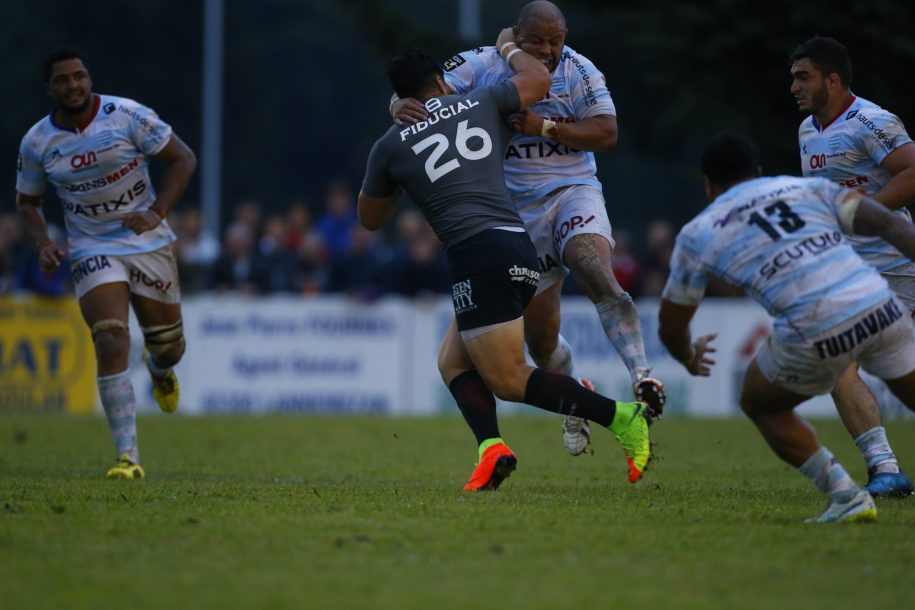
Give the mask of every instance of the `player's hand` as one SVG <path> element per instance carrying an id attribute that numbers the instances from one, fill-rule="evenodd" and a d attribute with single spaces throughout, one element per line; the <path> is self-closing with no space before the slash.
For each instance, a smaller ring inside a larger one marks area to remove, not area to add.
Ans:
<path id="1" fill-rule="evenodd" d="M 716 348 L 711 346 L 711 341 L 717 337 L 717 333 L 712 333 L 698 338 L 693 344 L 694 353 L 693 357 L 685 366 L 691 374 L 695 376 L 710 376 L 711 366 L 715 364 L 715 360 L 708 357 L 707 354 L 717 352 Z"/>
<path id="2" fill-rule="evenodd" d="M 502 46 L 509 42 L 517 42 L 515 38 L 514 27 L 508 27 L 501 30 L 499 34 L 497 39 L 496 44 L 497 49 L 501 52 Z"/>
<path id="3" fill-rule="evenodd" d="M 522 134 L 532 136 L 540 136 L 543 128 L 543 117 L 535 111 L 529 110 L 525 110 L 518 113 L 511 115 L 508 120 L 510 127 L 515 131 Z"/>
<path id="4" fill-rule="evenodd" d="M 132 212 L 125 215 L 122 221 L 123 226 L 131 230 L 138 235 L 154 228 L 160 224 L 162 220 L 158 214 L 150 209 L 138 212 Z"/>
<path id="5" fill-rule="evenodd" d="M 53 242 L 49 241 L 38 248 L 38 260 L 40 268 L 44 273 L 51 273 L 59 267 L 65 255 L 61 248 Z"/>
<path id="6" fill-rule="evenodd" d="M 414 98 L 407 98 L 403 99 L 399 99 L 393 103 L 391 108 L 393 117 L 396 124 L 400 126 L 412 125 L 428 118 L 428 112 L 423 104 Z"/>

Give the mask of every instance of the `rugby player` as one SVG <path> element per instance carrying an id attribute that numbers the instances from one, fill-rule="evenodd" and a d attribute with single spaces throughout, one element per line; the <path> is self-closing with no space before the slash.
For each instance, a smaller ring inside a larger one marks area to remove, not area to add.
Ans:
<path id="1" fill-rule="evenodd" d="M 733 134 L 719 134 L 708 144 L 701 161 L 710 205 L 680 231 L 672 258 L 670 276 L 663 292 L 659 315 L 659 337 L 673 356 L 694 375 L 708 376 L 713 363 L 711 342 L 716 335 L 705 335 L 691 342 L 690 324 L 711 275 L 741 287 L 774 317 L 774 331 L 747 368 L 739 403 L 777 455 L 796 468 L 830 498 L 826 510 L 809 521 L 867 521 L 877 518 L 875 503 L 866 489 L 859 488 L 829 451 L 819 443 L 814 429 L 796 414 L 793 408 L 812 396 L 829 392 L 844 372 L 857 361 L 868 372 L 886 381 L 891 390 L 915 411 L 915 344 L 912 318 L 875 268 L 863 261 L 842 233 L 883 236 L 910 259 L 915 258 L 915 227 L 874 200 L 824 179 L 785 177 L 760 178 L 758 154 L 750 142 Z"/>
<path id="2" fill-rule="evenodd" d="M 550 75 L 543 63 L 520 48 L 510 27 L 502 31 L 496 43 L 513 76 L 499 84 L 452 95 L 444 80 L 442 63 L 424 51 L 407 51 L 392 59 L 387 71 L 396 94 L 421 100 L 429 112 L 427 119 L 409 126 L 393 125 L 371 150 L 358 205 L 360 221 L 367 229 L 377 229 L 390 217 L 401 189 L 417 203 L 445 248 L 453 278 L 452 293 L 455 317 L 444 338 L 439 357 L 439 369 L 477 440 L 479 461 L 464 490 L 495 489 L 516 468 L 516 457 L 500 437 L 494 394 L 505 400 L 526 403 L 552 412 L 577 415 L 609 428 L 617 437 L 626 453 L 630 482 L 638 481 L 649 459 L 648 426 L 642 402 L 616 402 L 586 389 L 571 377 L 528 366 L 524 358 L 524 310 L 535 292 L 540 275 L 535 249 L 505 187 L 502 158 L 512 134 L 505 118 L 543 97 L 550 86 Z"/>
<path id="3" fill-rule="evenodd" d="M 53 185 L 64 208 L 73 282 L 83 318 L 91 330 L 97 359 L 98 389 L 117 451 L 117 463 L 106 473 L 109 478 L 139 479 L 144 477 L 137 444 L 135 395 L 128 371 L 128 309 L 131 305 L 143 331 L 145 342 L 144 358 L 152 378 L 154 396 L 162 411 L 173 412 L 179 404 L 179 385 L 173 369 L 185 350 L 177 269 L 171 246 L 176 237 L 164 219 L 184 191 L 196 167 L 196 158 L 186 144 L 150 109 L 130 99 L 94 93 L 85 55 L 77 49 L 61 48 L 50 53 L 43 64 L 47 92 L 57 107 L 33 126 L 23 138 L 19 152 L 16 201 L 18 213 L 39 254 L 41 268 L 49 272 L 59 267 L 64 253 L 50 239 L 40 205 L 47 182 Z M 150 157 L 166 166 L 158 191 L 152 186 L 148 170 Z"/>
<path id="4" fill-rule="evenodd" d="M 811 114 L 799 126 L 799 144 L 803 176 L 827 178 L 843 187 L 862 191 L 891 210 L 908 223 L 912 221 L 906 206 L 915 202 L 915 146 L 898 117 L 851 92 L 852 68 L 847 49 L 834 39 L 817 36 L 801 44 L 791 55 L 791 92 L 795 97 L 800 111 Z M 913 483 L 900 469 L 883 427 L 877 402 L 858 374 L 857 367 L 851 367 L 840 379 L 832 393 L 838 412 L 866 462 L 869 475 L 868 489 L 872 495 L 905 497 L 913 493 Z M 915 265 L 881 237 L 849 235 L 848 239 L 862 258 L 879 270 L 907 309 L 915 313 Z"/>
<path id="5" fill-rule="evenodd" d="M 649 403 L 649 418 L 660 416 L 665 400 L 662 382 L 650 377 L 639 316 L 631 296 L 618 284 L 612 269 L 613 237 L 600 182 L 597 178 L 594 152 L 612 149 L 616 145 L 618 132 L 615 107 L 601 72 L 587 58 L 565 45 L 566 21 L 560 9 L 551 2 L 538 0 L 522 7 L 514 31 L 520 47 L 540 60 L 552 75 L 550 91 L 511 119 L 517 135 L 505 152 L 504 165 L 507 187 L 537 250 L 541 276 L 537 293 L 525 313 L 525 338 L 532 358 L 538 366 L 575 377 L 571 349 L 560 333 L 560 298 L 562 283 L 569 270 L 596 307 L 604 332 L 628 369 L 637 399 Z M 458 54 L 445 62 L 445 82 L 455 93 L 465 93 L 479 87 L 497 84 L 512 75 L 496 47 L 484 47 Z M 590 442 L 590 431 L 585 419 L 569 416 L 563 423 L 563 442 L 569 454 L 583 454 Z M 420 102 L 401 97 L 392 104 L 392 114 L 400 123 L 423 120 L 428 113 Z"/>

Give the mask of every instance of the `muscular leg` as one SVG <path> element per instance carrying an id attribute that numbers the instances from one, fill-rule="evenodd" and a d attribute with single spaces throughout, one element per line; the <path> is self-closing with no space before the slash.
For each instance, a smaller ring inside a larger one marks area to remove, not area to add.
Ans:
<path id="1" fill-rule="evenodd" d="M 617 282 L 612 269 L 612 246 L 606 238 L 597 234 L 582 234 L 574 237 L 568 242 L 563 253 L 563 262 L 570 270 L 587 296 L 595 305 L 605 333 L 629 371 L 633 383 L 648 375 L 650 369 L 646 359 L 640 319 L 631 298 Z"/>
<path id="2" fill-rule="evenodd" d="M 879 407 L 873 395 L 858 374 L 858 368 L 856 363 L 843 373 L 831 394 L 843 422 L 865 459 L 870 474 L 899 473 L 899 466 L 895 455 L 889 445 L 885 430 L 882 426 Z"/>
<path id="3" fill-rule="evenodd" d="M 136 405 L 133 387 L 129 377 L 128 362 L 130 340 L 127 328 L 129 291 L 126 283 L 102 284 L 91 290 L 78 301 L 84 320 L 93 331 L 98 373 L 98 389 L 117 451 L 117 457 L 127 455 L 129 460 L 135 464 L 139 464 L 136 425 Z"/>
<path id="4" fill-rule="evenodd" d="M 809 397 L 794 393 L 773 384 L 764 377 L 754 359 L 748 368 L 741 393 L 741 407 L 758 428 L 769 445 L 780 458 L 794 466 L 820 490 L 830 495 L 832 503 L 841 505 L 852 501 L 860 490 L 845 470 L 834 458 L 827 448 L 820 445 L 814 429 L 794 412 L 794 408 Z"/>
<path id="5" fill-rule="evenodd" d="M 135 294 L 131 296 L 131 303 L 140 325 L 146 335 L 145 340 L 150 357 L 149 369 L 158 377 L 164 377 L 172 367 L 180 361 L 185 349 L 185 345 L 181 323 L 181 312 L 180 303 L 166 303 Z"/>

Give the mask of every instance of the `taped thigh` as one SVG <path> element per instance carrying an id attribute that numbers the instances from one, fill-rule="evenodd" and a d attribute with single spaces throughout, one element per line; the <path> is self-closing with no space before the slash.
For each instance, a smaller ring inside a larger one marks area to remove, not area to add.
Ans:
<path id="1" fill-rule="evenodd" d="M 129 333 L 129 328 L 127 322 L 119 319 L 106 319 L 96 322 L 91 328 L 91 332 L 94 342 L 97 336 L 99 332 L 122 330 Z"/>

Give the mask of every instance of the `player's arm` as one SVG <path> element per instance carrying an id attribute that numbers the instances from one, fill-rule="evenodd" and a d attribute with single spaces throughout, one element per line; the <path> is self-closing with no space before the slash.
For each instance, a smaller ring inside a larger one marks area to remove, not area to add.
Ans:
<path id="1" fill-rule="evenodd" d="M 893 176 L 883 187 L 871 195 L 875 199 L 891 210 L 899 209 L 915 203 L 915 143 L 908 142 L 888 154 L 881 163 L 881 167 Z"/>
<path id="2" fill-rule="evenodd" d="M 161 182 L 157 191 L 157 197 L 149 209 L 125 215 L 122 222 L 124 226 L 139 234 L 152 229 L 161 223 L 183 194 L 197 166 L 197 159 L 192 150 L 176 135 L 172 134 L 167 144 L 152 158 L 166 166 Z"/>
<path id="3" fill-rule="evenodd" d="M 617 118 L 612 115 L 599 115 L 579 120 L 573 123 L 561 123 L 546 119 L 536 112 L 529 110 L 514 116 L 511 123 L 516 132 L 534 136 L 539 135 L 578 150 L 593 152 L 598 152 L 614 148 L 618 140 Z"/>
<path id="4" fill-rule="evenodd" d="M 844 231 L 867 236 L 879 236 L 884 238 L 910 260 L 915 260 L 915 226 L 905 218 L 892 212 L 879 202 L 855 192 L 843 193 L 843 200 L 840 206 L 838 214 L 841 226 Z"/>
<path id="5" fill-rule="evenodd" d="M 496 45 L 503 58 L 514 72 L 513 76 L 509 79 L 515 86 L 518 91 L 520 100 L 520 109 L 523 109 L 544 97 L 549 91 L 551 83 L 551 75 L 542 62 L 532 55 L 522 50 L 517 44 L 515 40 L 514 28 L 509 27 L 502 30 L 498 37 Z"/>
<path id="6" fill-rule="evenodd" d="M 716 362 L 705 355 L 717 351 L 709 345 L 718 333 L 705 335 L 692 342 L 690 323 L 697 309 L 696 305 L 683 305 L 675 303 L 667 299 L 662 299 L 659 312 L 659 337 L 671 355 L 687 369 L 693 376 L 710 376 L 711 366 Z"/>
<path id="7" fill-rule="evenodd" d="M 395 92 L 391 98 L 389 106 L 389 111 L 395 123 L 400 126 L 411 125 L 428 118 L 428 112 L 423 103 L 413 98 L 400 99 Z"/>
<path id="8" fill-rule="evenodd" d="M 59 266 L 64 257 L 63 251 L 49 238 L 46 221 L 41 210 L 42 196 L 29 195 L 17 192 L 16 197 L 17 212 L 26 233 L 32 241 L 38 253 L 40 269 L 45 272 L 51 272 Z"/>
<path id="9" fill-rule="evenodd" d="M 374 197 L 366 195 L 364 191 L 360 190 L 357 207 L 358 217 L 362 226 L 370 230 L 376 230 L 386 223 L 392 215 L 402 191 L 398 188 L 392 195 L 385 197 Z"/>

